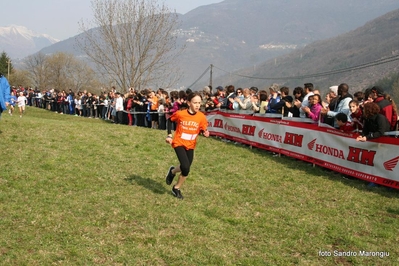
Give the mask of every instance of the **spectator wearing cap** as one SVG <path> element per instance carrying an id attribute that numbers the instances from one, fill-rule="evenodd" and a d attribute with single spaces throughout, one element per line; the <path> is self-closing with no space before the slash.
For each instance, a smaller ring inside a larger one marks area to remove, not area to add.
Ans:
<path id="1" fill-rule="evenodd" d="M 219 85 L 216 89 L 218 92 L 223 93 L 224 93 L 224 89 L 225 91 L 224 87 L 220 86 Z"/>
<path id="2" fill-rule="evenodd" d="M 250 90 L 251 95 L 257 95 L 258 93 L 258 88 L 256 87 L 251 87 Z"/>
<path id="3" fill-rule="evenodd" d="M 269 93 L 269 102 L 266 113 L 277 113 L 278 111 L 278 109 L 276 109 L 278 103 L 280 102 L 281 98 L 279 94 L 279 85 L 275 83 L 269 88 L 270 95 Z"/>
<path id="4" fill-rule="evenodd" d="M 371 96 L 373 99 L 374 103 L 375 103 L 379 106 L 380 110 L 380 114 L 384 115 L 388 120 L 389 121 L 391 126 L 391 130 L 394 130 L 396 127 L 397 119 L 397 115 L 394 115 L 394 111 L 393 106 L 391 102 L 385 98 L 385 94 L 382 88 L 378 86 L 374 86 L 371 90 Z"/>

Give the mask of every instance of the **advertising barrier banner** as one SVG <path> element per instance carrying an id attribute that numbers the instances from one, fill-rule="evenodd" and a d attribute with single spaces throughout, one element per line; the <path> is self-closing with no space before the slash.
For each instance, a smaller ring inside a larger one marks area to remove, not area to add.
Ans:
<path id="1" fill-rule="evenodd" d="M 218 111 L 207 113 L 208 129 L 211 135 L 221 137 L 278 153 L 316 164 L 343 174 L 375 183 L 399 189 L 399 139 L 392 137 L 381 137 L 372 141 L 356 142 L 357 133 L 345 133 L 333 128 L 320 126 L 310 123 L 298 122 L 294 120 L 223 112 Z"/>

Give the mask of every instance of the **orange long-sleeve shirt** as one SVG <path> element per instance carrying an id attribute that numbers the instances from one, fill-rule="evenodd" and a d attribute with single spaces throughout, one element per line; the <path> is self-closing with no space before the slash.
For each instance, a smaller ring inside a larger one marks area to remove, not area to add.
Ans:
<path id="1" fill-rule="evenodd" d="M 150 99 L 152 100 L 151 109 L 152 111 L 156 111 L 158 108 L 158 100 L 157 96 L 154 96 Z"/>

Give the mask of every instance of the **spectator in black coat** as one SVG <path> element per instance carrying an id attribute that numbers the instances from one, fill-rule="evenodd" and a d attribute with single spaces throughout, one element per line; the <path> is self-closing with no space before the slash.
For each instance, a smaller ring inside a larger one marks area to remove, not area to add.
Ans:
<path id="1" fill-rule="evenodd" d="M 287 108 L 288 108 L 287 110 L 293 114 L 293 117 L 299 117 L 300 115 L 300 111 L 298 107 L 291 102 L 285 102 Z M 294 98 L 300 102 L 302 102 L 305 95 L 304 90 L 302 87 L 296 87 L 293 92 Z"/>
<path id="2" fill-rule="evenodd" d="M 363 142 L 371 139 L 375 139 L 380 137 L 384 135 L 384 133 L 390 130 L 390 124 L 388 120 L 384 115 L 380 114 L 380 107 L 375 103 L 371 102 L 365 104 L 363 112 L 364 118 L 364 125 L 363 130 L 361 136 L 357 137 L 356 141 L 361 141 Z"/>
<path id="3" fill-rule="evenodd" d="M 281 87 L 280 90 L 280 96 L 281 100 L 279 102 L 275 103 L 270 103 L 270 106 L 271 108 L 276 110 L 277 112 L 275 113 L 280 113 L 281 115 L 282 111 L 284 117 L 287 117 L 290 112 L 289 108 L 286 107 L 286 103 L 292 104 L 293 100 L 292 96 L 289 95 L 289 88 L 287 87 Z M 294 116 L 293 115 L 292 111 L 290 116 Z M 284 108 L 284 112 L 283 112 L 283 108 Z"/>

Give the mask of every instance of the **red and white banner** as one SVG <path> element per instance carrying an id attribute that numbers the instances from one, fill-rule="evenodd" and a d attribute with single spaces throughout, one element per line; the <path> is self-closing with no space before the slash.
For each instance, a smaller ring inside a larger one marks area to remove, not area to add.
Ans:
<path id="1" fill-rule="evenodd" d="M 223 137 L 228 139 L 289 156 L 313 163 L 340 173 L 375 183 L 399 189 L 399 139 L 392 137 L 381 137 L 373 141 L 356 142 L 357 133 L 345 133 L 335 129 L 326 127 L 320 127 L 316 124 L 305 123 L 282 119 L 223 112 L 218 112 L 207 113 L 208 127 L 211 135 Z"/>

